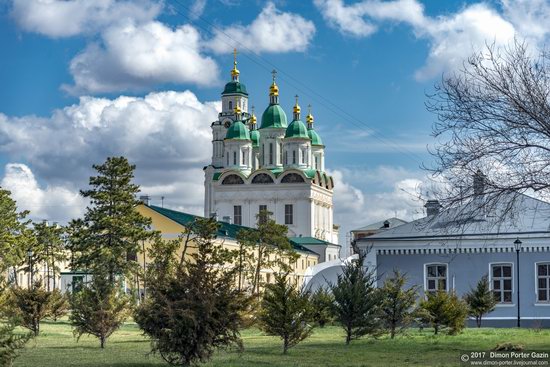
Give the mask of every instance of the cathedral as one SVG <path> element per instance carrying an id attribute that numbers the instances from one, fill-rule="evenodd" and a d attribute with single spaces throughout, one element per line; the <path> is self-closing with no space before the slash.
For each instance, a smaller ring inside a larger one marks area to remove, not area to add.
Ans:
<path id="1" fill-rule="evenodd" d="M 253 107 L 249 113 L 249 96 L 245 85 L 240 80 L 240 75 L 235 57 L 230 81 L 226 84 L 222 96 L 222 108 L 217 121 L 212 123 L 212 163 L 205 167 L 205 216 L 214 216 L 225 222 L 251 227 L 255 227 L 260 213 L 267 211 L 271 213 L 276 222 L 288 226 L 289 237 L 312 237 L 332 243 L 338 244 L 338 227 L 333 222 L 333 179 L 325 171 L 325 148 L 321 138 L 314 128 L 314 117 L 309 110 L 305 124 L 301 119 L 301 111 L 297 96 L 293 111 L 293 120 L 288 124 L 286 113 L 279 103 L 279 88 L 273 71 L 273 80 L 269 88 L 269 104 L 262 114 L 259 126 Z"/>

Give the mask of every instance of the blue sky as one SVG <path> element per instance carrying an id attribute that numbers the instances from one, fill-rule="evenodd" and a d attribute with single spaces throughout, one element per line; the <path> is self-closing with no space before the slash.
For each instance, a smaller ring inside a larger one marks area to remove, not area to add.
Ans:
<path id="1" fill-rule="evenodd" d="M 258 116 L 267 105 L 271 69 L 277 68 L 282 103 L 289 116 L 296 93 L 303 108 L 312 103 L 317 127 L 326 145 L 327 167 L 338 180 L 335 195 L 336 221 L 344 225 L 344 230 L 395 215 L 410 219 L 421 215 L 422 203 L 411 196 L 426 180 L 420 165 L 431 160 L 425 146 L 434 143 L 429 133 L 435 118 L 424 109 L 425 95 L 444 74 L 458 70 L 463 59 L 490 41 L 502 46 L 515 37 L 524 39 L 536 47 L 545 43 L 549 31 L 550 7 L 545 0 L 459 1 L 438 1 L 396 0 L 392 1 L 308 0 L 303 1 L 171 0 L 160 2 L 152 0 L 87 2 L 83 0 L 54 1 L 14 0 L 0 4 L 0 40 L 4 51 L 0 61 L 0 183 L 12 190 L 21 207 L 30 209 L 39 218 L 63 220 L 80 213 L 84 204 L 75 194 L 87 181 L 92 163 L 99 163 L 109 155 L 124 154 L 137 164 L 137 180 L 151 196 L 165 196 L 166 206 L 201 213 L 202 191 L 201 169 L 209 160 L 209 124 L 216 116 L 216 105 L 232 64 L 231 48 L 239 48 L 238 65 Z"/>

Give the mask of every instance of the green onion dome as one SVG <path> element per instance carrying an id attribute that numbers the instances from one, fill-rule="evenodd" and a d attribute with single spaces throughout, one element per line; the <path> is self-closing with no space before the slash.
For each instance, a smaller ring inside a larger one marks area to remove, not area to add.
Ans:
<path id="1" fill-rule="evenodd" d="M 269 128 L 287 128 L 287 118 L 285 113 L 283 109 L 277 104 L 270 104 L 264 112 L 262 116 L 260 129 Z"/>
<path id="2" fill-rule="evenodd" d="M 307 132 L 308 135 L 311 140 L 311 145 L 314 146 L 323 146 L 323 143 L 321 138 L 318 134 L 313 128 L 309 128 Z"/>
<path id="3" fill-rule="evenodd" d="M 259 147 L 260 132 L 257 130 L 253 130 L 251 131 L 250 132 L 250 137 L 252 141 L 252 146 L 255 147 Z"/>
<path id="4" fill-rule="evenodd" d="M 286 138 L 297 138 L 310 139 L 309 134 L 308 136 L 308 131 L 304 123 L 300 120 L 293 120 L 286 130 L 285 137 Z"/>
<path id="5" fill-rule="evenodd" d="M 248 128 L 242 121 L 238 120 L 234 121 L 228 129 L 226 135 L 225 139 L 242 140 L 251 140 L 250 133 Z"/>
<path id="6" fill-rule="evenodd" d="M 246 88 L 246 86 L 238 81 L 233 80 L 233 81 L 228 82 L 225 86 L 224 90 L 222 94 L 241 94 L 248 95 Z"/>

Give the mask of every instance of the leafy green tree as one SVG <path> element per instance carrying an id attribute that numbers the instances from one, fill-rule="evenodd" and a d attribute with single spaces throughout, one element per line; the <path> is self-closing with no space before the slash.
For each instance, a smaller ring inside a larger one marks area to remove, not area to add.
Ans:
<path id="1" fill-rule="evenodd" d="M 419 306 L 423 311 L 419 313 L 424 323 L 429 324 L 434 328 L 434 334 L 438 334 L 439 330 L 443 327 L 449 328 L 449 334 L 453 335 L 458 333 L 464 328 L 468 313 L 468 307 L 465 301 L 461 300 L 454 292 L 439 291 L 434 293 L 428 293 L 426 299 L 422 300 Z"/>
<path id="2" fill-rule="evenodd" d="M 67 259 L 67 254 L 63 238 L 64 228 L 56 224 L 50 226 L 46 221 L 33 224 L 33 233 L 36 240 L 31 248 L 33 255 L 31 263 L 35 266 L 42 264 L 46 264 L 46 276 L 45 280 L 46 288 L 49 291 L 56 288 L 56 280 L 60 270 L 59 263 Z"/>
<path id="3" fill-rule="evenodd" d="M 110 282 L 114 283 L 117 276 L 129 275 L 137 271 L 138 265 L 133 259 L 140 250 L 140 243 L 150 239 L 155 235 L 153 231 L 148 231 L 147 226 L 151 223 L 150 219 L 143 216 L 134 209 L 141 203 L 136 198 L 140 187 L 132 183 L 135 166 L 130 164 L 125 157 L 109 157 L 104 164 L 92 166 L 97 172 L 97 176 L 91 177 L 89 182 L 92 189 L 80 191 L 82 196 L 89 199 L 91 204 L 87 209 L 83 219 L 73 220 L 70 225 L 69 234 L 69 248 L 72 253 L 71 268 L 76 269 L 84 269 L 94 274 L 108 274 Z"/>
<path id="4" fill-rule="evenodd" d="M 237 240 L 239 244 L 244 245 L 239 254 L 248 253 L 248 267 L 243 267 L 241 262 L 237 264 L 237 269 L 249 274 L 252 294 L 259 295 L 261 285 L 261 273 L 262 269 L 271 268 L 277 266 L 281 272 L 286 272 L 291 270 L 289 264 L 294 262 L 298 256 L 293 249 L 287 237 L 288 228 L 286 226 L 277 224 L 272 218 L 272 213 L 267 211 L 262 211 L 257 216 L 257 229 L 243 229 L 237 233 Z M 248 252 L 241 252 L 246 248 Z M 284 259 L 288 259 L 287 263 Z"/>
<path id="5" fill-rule="evenodd" d="M 11 305 L 9 309 L 12 313 L 12 317 L 20 320 L 20 325 L 30 330 L 36 336 L 38 336 L 40 332 L 40 324 L 43 319 L 49 316 L 51 292 L 48 292 L 43 286 L 40 280 L 36 280 L 30 288 L 13 287 L 11 290 L 10 301 Z"/>
<path id="6" fill-rule="evenodd" d="M 269 335 L 279 336 L 283 341 L 283 354 L 287 354 L 289 348 L 293 347 L 311 335 L 313 328 L 313 321 L 311 305 L 309 301 L 309 293 L 300 291 L 288 281 L 286 273 L 275 275 L 275 282 L 272 284 L 267 284 L 263 297 L 259 319 L 261 329 Z"/>
<path id="7" fill-rule="evenodd" d="M 406 276 L 395 270 L 392 276 L 387 278 L 379 290 L 381 299 L 381 318 L 386 330 L 389 330 L 391 339 L 414 321 L 413 313 L 416 300 L 418 296 L 418 286 L 413 286 L 407 289 L 404 288 L 407 280 Z"/>
<path id="8" fill-rule="evenodd" d="M 331 285 L 331 291 L 334 297 L 334 305 L 333 310 L 336 320 L 340 323 L 346 334 L 346 344 L 349 344 L 353 339 L 357 339 L 366 335 L 378 336 L 382 333 L 381 314 L 381 301 L 379 295 L 375 287 L 375 279 L 372 272 L 363 266 L 365 255 L 361 252 L 358 259 L 353 259 L 343 267 L 343 271 L 338 277 L 336 284 Z"/>
<path id="9" fill-rule="evenodd" d="M 161 240 L 153 244 L 150 253 L 152 263 L 148 272 L 148 295 L 145 301 L 139 305 L 135 313 L 135 319 L 140 327 L 151 339 L 152 351 L 158 354 L 171 365 L 188 366 L 207 361 L 216 349 L 233 346 L 242 347 L 239 331 L 242 326 L 242 312 L 247 306 L 248 299 L 243 292 L 238 290 L 235 281 L 235 266 L 226 266 L 234 260 L 232 253 L 215 243 L 219 224 L 212 219 L 197 218 L 194 222 L 188 225 L 188 229 L 193 235 L 193 244 L 198 250 L 186 256 L 177 257 L 181 246 L 190 245 L 182 241 L 171 241 L 162 246 Z"/>
<path id="10" fill-rule="evenodd" d="M 312 293 L 310 299 L 312 310 L 312 316 L 314 321 L 322 328 L 328 323 L 332 322 L 334 318 L 332 311 L 334 302 L 334 298 L 331 292 L 323 287 L 319 287 L 316 291 Z"/>
<path id="11" fill-rule="evenodd" d="M 81 290 L 72 295 L 70 303 L 71 309 L 71 313 L 69 319 L 74 329 L 73 332 L 78 339 L 85 334 L 94 336 L 98 338 L 100 342 L 100 348 L 104 348 L 107 340 L 123 323 L 129 315 L 130 301 L 129 297 L 122 293 L 120 284 L 110 282 L 109 275 L 101 275 L 96 273 L 91 281 L 84 286 Z"/>
<path id="12" fill-rule="evenodd" d="M 14 278 L 9 280 L 18 285 L 18 280 L 16 275 L 19 267 L 25 263 L 26 256 L 29 245 L 32 241 L 32 234 L 28 227 L 30 221 L 25 219 L 29 212 L 27 211 L 18 212 L 16 203 L 11 197 L 11 193 L 0 188 L 0 277 L 11 269 Z"/>
<path id="13" fill-rule="evenodd" d="M 470 290 L 464 297 L 469 307 L 469 315 L 476 317 L 476 324 L 478 328 L 481 327 L 482 317 L 486 314 L 493 311 L 497 303 L 497 300 L 494 295 L 489 286 L 488 276 L 484 275 L 478 282 L 475 288 Z"/>

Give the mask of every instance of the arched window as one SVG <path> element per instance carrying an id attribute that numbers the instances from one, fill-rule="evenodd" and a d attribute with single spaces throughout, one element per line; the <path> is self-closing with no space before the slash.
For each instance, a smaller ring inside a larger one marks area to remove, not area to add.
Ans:
<path id="1" fill-rule="evenodd" d="M 281 183 L 301 183 L 305 182 L 305 181 L 302 176 L 296 173 L 289 173 L 282 178 Z"/>
<path id="2" fill-rule="evenodd" d="M 229 175 L 223 179 L 222 184 L 223 185 L 229 185 L 240 184 L 244 184 L 244 183 L 243 179 L 239 176 L 234 174 L 230 175 Z"/>
<path id="3" fill-rule="evenodd" d="M 244 149 L 242 152 L 242 164 L 244 165 L 246 164 L 245 155 L 246 154 Z"/>
<path id="4" fill-rule="evenodd" d="M 229 105 L 229 110 L 232 110 L 233 108 L 233 106 L 232 101 L 229 101 L 228 107 Z"/>
<path id="5" fill-rule="evenodd" d="M 263 173 L 260 173 L 253 178 L 252 181 L 253 184 L 269 184 L 274 183 L 273 179 L 267 174 Z"/>

